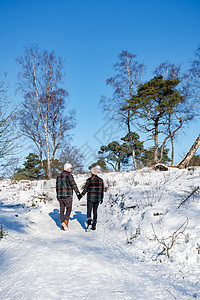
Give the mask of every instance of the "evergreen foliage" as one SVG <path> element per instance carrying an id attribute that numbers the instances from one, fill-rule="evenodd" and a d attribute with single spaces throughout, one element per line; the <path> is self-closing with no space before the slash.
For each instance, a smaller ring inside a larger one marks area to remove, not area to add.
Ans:
<path id="1" fill-rule="evenodd" d="M 132 148 L 134 149 L 135 153 L 135 157 L 139 162 L 141 155 L 144 150 L 143 146 L 143 142 L 142 142 L 139 140 L 140 136 L 135 132 L 131 132 L 129 133 L 124 137 L 120 139 L 123 141 Z"/>
<path id="2" fill-rule="evenodd" d="M 146 166 L 149 167 L 154 165 L 154 149 L 152 146 L 151 148 L 144 150 L 143 154 L 142 152 L 141 160 L 142 166 Z M 163 159 L 162 157 L 161 163 L 169 163 L 170 161 L 170 157 L 169 159 L 168 154 L 169 150 L 165 148 L 163 152 Z M 158 150 L 158 158 L 160 155 L 161 151 L 161 147 L 159 147 Z"/>
<path id="3" fill-rule="evenodd" d="M 23 179 L 32 180 L 47 179 L 47 171 L 46 173 L 47 165 L 47 160 L 43 160 L 42 163 L 37 154 L 31 153 L 26 157 L 26 161 L 23 164 L 24 168 L 18 168 L 15 170 L 14 177 L 15 180 L 21 180 Z M 51 175 L 52 179 L 57 177 L 59 173 L 63 171 L 64 164 L 67 162 L 72 164 L 74 172 L 82 172 L 82 167 L 83 167 L 81 163 L 82 157 L 79 151 L 76 147 L 71 146 L 67 146 L 65 150 L 61 152 L 59 159 L 55 158 L 57 159 L 52 160 L 51 165 Z"/>
<path id="4" fill-rule="evenodd" d="M 137 94 L 129 101 L 129 106 L 122 108 L 125 110 L 131 108 L 135 113 L 139 115 L 140 119 L 144 121 L 141 124 L 142 129 L 149 134 L 153 138 L 154 142 L 154 162 L 157 163 L 158 161 L 158 138 L 160 133 L 164 133 L 168 124 L 168 117 L 179 104 L 184 101 L 184 98 L 176 89 L 180 81 L 178 78 L 173 78 L 164 80 L 162 76 L 155 76 L 154 78 L 139 87 Z"/>
<path id="5" fill-rule="evenodd" d="M 35 154 L 34 153 L 30 153 L 26 158 L 26 160 L 23 165 L 24 165 L 24 168 L 17 168 L 14 175 L 14 179 L 18 180 L 25 179 L 32 180 L 36 179 L 40 179 L 44 178 L 44 174 L 43 169 L 41 165 L 39 157 Z"/>
<path id="6" fill-rule="evenodd" d="M 99 160 L 98 158 L 97 162 L 94 163 L 89 166 L 89 170 L 94 167 L 96 166 L 100 166 L 103 172 L 108 172 L 109 170 L 106 165 L 106 163 L 103 157 L 101 159 L 99 156 Z"/>
<path id="7" fill-rule="evenodd" d="M 113 167 L 115 171 L 120 171 L 121 169 L 121 165 L 127 165 L 129 160 L 129 158 L 131 155 L 132 154 L 131 147 L 125 143 L 124 142 L 121 146 L 117 141 L 113 141 L 106 146 L 101 146 L 99 153 L 100 154 L 103 156 L 105 161 Z"/>

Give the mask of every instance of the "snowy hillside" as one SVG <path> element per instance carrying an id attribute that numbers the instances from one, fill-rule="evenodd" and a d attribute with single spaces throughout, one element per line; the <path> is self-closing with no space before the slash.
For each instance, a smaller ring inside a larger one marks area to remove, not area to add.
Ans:
<path id="1" fill-rule="evenodd" d="M 79 201 L 74 194 L 73 208 L 69 224 L 70 232 L 60 231 L 59 206 L 55 196 L 55 180 L 34 182 L 26 181 L 15 183 L 8 180 L 0 181 L 0 219 L 3 223 L 4 236 L 0 241 L 0 299 L 64 299 L 170 299 L 200 299 L 200 249 L 200 200 L 199 196 L 200 176 L 200 167 L 193 170 L 182 170 L 172 169 L 164 172 L 145 169 L 131 172 L 111 173 L 99 175 L 104 179 L 106 191 L 103 204 L 99 206 L 97 230 L 93 232 L 86 232 L 86 195 Z M 80 190 L 88 175 L 79 175 L 74 177 Z"/>

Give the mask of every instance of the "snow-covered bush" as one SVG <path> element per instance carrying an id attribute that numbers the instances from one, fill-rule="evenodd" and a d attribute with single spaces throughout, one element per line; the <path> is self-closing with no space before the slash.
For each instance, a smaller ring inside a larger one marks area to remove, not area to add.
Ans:
<path id="1" fill-rule="evenodd" d="M 116 181 L 114 180 L 115 181 L 111 180 L 110 180 L 107 178 L 104 183 L 104 191 L 106 192 L 111 188 L 109 187 L 114 187 L 116 185 Z"/>

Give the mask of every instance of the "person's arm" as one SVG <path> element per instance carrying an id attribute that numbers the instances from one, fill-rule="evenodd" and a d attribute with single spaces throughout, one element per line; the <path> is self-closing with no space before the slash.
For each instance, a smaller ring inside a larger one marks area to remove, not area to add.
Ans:
<path id="1" fill-rule="evenodd" d="M 80 194 L 79 190 L 75 181 L 72 174 L 70 174 L 69 178 L 69 182 L 72 188 L 75 192 L 78 198 L 79 198 Z"/>
<path id="2" fill-rule="evenodd" d="M 56 196 L 58 199 L 58 183 L 56 179 Z"/>
<path id="3" fill-rule="evenodd" d="M 83 186 L 83 190 L 81 194 L 82 197 L 88 192 L 90 184 L 89 180 L 87 178 L 85 185 Z"/>
<path id="4" fill-rule="evenodd" d="M 101 199 L 100 203 L 102 204 L 103 203 L 104 193 L 104 182 L 102 180 L 102 184 L 101 195 Z"/>

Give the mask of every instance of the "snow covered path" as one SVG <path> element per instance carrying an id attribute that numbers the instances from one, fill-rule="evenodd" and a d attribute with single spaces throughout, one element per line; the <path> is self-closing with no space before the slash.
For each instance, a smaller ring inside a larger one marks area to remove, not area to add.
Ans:
<path id="1" fill-rule="evenodd" d="M 192 287 L 192 283 L 179 276 L 169 273 L 169 269 L 160 269 L 160 266 L 145 262 L 138 259 L 130 246 L 120 242 L 120 234 L 118 237 L 115 231 L 108 231 L 102 221 L 104 212 L 103 206 L 100 206 L 99 213 L 99 221 L 97 231 L 88 233 L 85 232 L 85 222 L 86 217 L 85 212 L 86 207 L 76 204 L 71 216 L 70 227 L 70 232 L 61 231 L 58 226 L 59 220 L 59 210 L 51 205 L 52 211 L 48 210 L 50 206 L 43 206 L 40 211 L 36 209 L 25 214 L 29 215 L 28 219 L 21 212 L 22 208 L 18 208 L 19 212 L 16 218 L 16 209 L 9 212 L 9 205 L 7 208 L 7 213 L 13 214 L 13 218 L 21 219 L 22 224 L 26 224 L 29 226 L 18 232 L 19 224 L 17 224 L 17 231 L 13 231 L 13 235 L 5 239 L 0 242 L 1 251 L 0 262 L 1 269 L 0 273 L 1 277 L 0 299 L 9 299 L 84 299 L 189 299 L 195 297 Z M 191 285 L 191 294 L 189 291 Z"/>
<path id="2" fill-rule="evenodd" d="M 200 272 L 197 265 L 192 266 L 174 261 L 165 260 L 161 263 L 153 260 L 147 251 L 143 256 L 141 249 L 137 248 L 137 244 L 127 244 L 125 233 L 118 221 L 119 217 L 116 211 L 116 217 L 109 221 L 109 208 L 106 204 L 100 205 L 98 218 L 97 231 L 86 233 L 86 213 L 85 198 L 79 202 L 74 196 L 73 209 L 71 216 L 69 232 L 60 230 L 59 217 L 59 209 L 57 200 L 32 206 L 29 201 L 35 191 L 41 189 L 40 183 L 32 183 L 33 189 L 27 191 L 22 188 L 7 185 L 1 187 L 0 210 L 0 218 L 3 222 L 4 229 L 6 234 L 0 242 L 0 300 L 20 300 L 37 299 L 41 300 L 62 299 L 112 300 L 131 299 L 153 300 L 162 299 L 200 299 L 200 289 L 199 280 Z M 47 185 L 48 190 L 52 189 Z"/>

